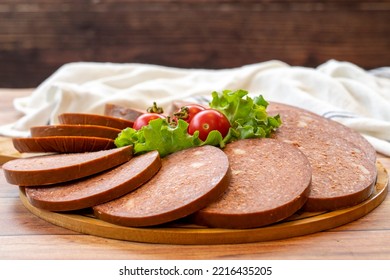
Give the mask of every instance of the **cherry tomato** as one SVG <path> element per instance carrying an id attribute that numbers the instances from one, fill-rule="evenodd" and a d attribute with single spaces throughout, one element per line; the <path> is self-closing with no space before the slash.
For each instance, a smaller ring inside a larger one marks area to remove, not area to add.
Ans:
<path id="1" fill-rule="evenodd" d="M 188 123 L 190 123 L 193 117 L 198 113 L 206 109 L 202 106 L 197 104 L 191 104 L 189 105 L 184 106 L 174 114 L 177 119 L 181 119 L 180 118 L 184 120 Z"/>
<path id="2" fill-rule="evenodd" d="M 224 138 L 227 134 L 231 125 L 225 115 L 218 111 L 214 109 L 205 109 L 194 116 L 191 121 L 188 128 L 188 133 L 193 135 L 195 131 L 199 131 L 199 138 L 203 141 L 205 141 L 210 131 L 214 130 L 218 130 Z"/>
<path id="3" fill-rule="evenodd" d="M 133 129 L 138 130 L 142 128 L 144 126 L 148 125 L 150 121 L 156 119 L 161 118 L 165 118 L 164 116 L 156 113 L 145 113 L 141 115 L 135 120 L 135 121 L 133 125 Z"/>

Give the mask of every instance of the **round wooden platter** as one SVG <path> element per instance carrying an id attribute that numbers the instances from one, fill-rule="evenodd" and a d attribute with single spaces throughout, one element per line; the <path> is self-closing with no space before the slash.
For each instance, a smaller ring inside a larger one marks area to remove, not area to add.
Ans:
<path id="1" fill-rule="evenodd" d="M 42 210 L 31 205 L 21 188 L 20 195 L 21 201 L 28 210 L 37 216 L 53 224 L 78 232 L 107 238 L 130 241 L 149 243 L 198 245 L 205 244 L 231 244 L 267 241 L 287 238 L 305 235 L 337 227 L 355 220 L 364 216 L 377 207 L 385 198 L 388 192 L 388 182 L 389 180 L 387 172 L 380 162 L 377 162 L 377 167 L 378 175 L 373 194 L 365 201 L 355 206 L 349 208 L 328 212 L 312 213 L 306 212 L 298 213 L 286 220 L 269 226 L 251 229 L 227 229 L 209 228 L 192 225 L 184 220 L 158 227 L 138 228 L 119 226 L 105 222 L 94 217 L 91 213 L 85 212 L 59 213 Z"/>

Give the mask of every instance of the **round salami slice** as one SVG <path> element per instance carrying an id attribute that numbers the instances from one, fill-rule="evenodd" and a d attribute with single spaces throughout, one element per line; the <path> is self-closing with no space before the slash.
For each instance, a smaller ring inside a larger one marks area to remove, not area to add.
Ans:
<path id="1" fill-rule="evenodd" d="M 311 173 L 311 168 L 308 160 L 304 154 L 294 147 L 282 142 L 270 139 L 245 139 L 230 143 L 223 149 L 229 159 L 231 171 L 231 180 L 229 186 L 223 195 L 217 200 L 194 214 L 192 218 L 195 223 L 211 227 L 230 228 L 251 228 L 265 226 L 282 220 L 292 215 L 303 206 L 310 191 Z"/>
<path id="2" fill-rule="evenodd" d="M 129 161 L 112 169 L 98 174 L 74 181 L 53 185 L 49 187 L 25 187 L 26 195 L 31 204 L 39 208 L 51 211 L 64 211 L 77 210 L 97 205 L 117 198 L 135 189 L 147 181 L 156 174 L 161 166 L 161 160 L 157 151 L 153 151 L 133 158 Z"/>
<path id="3" fill-rule="evenodd" d="M 355 205 L 365 200 L 371 195 L 376 178 L 375 153 L 360 138 L 341 125 L 335 125 L 333 121 L 328 120 L 310 113 L 294 110 L 280 110 L 279 113 L 281 117 L 283 124 L 272 137 L 276 139 L 293 145 L 299 148 L 308 158 L 312 167 L 312 188 L 307 202 L 303 208 L 307 211 L 319 211 L 334 210 Z"/>
<path id="4" fill-rule="evenodd" d="M 111 127 L 123 130 L 128 127 L 132 127 L 134 122 L 127 120 L 123 119 L 109 116 L 96 114 L 76 113 L 64 113 L 58 116 L 59 122 L 62 124 L 78 124 L 97 125 Z"/>
<path id="5" fill-rule="evenodd" d="M 132 158 L 133 150 L 132 146 L 87 153 L 59 154 L 41 156 L 16 159 L 5 163 L 2 167 L 6 179 L 8 183 L 23 186 L 38 186 L 52 184 L 74 180 L 94 174 L 109 169 L 125 162 Z"/>
<path id="6" fill-rule="evenodd" d="M 229 164 L 228 159 L 221 149 L 211 146 L 203 146 L 183 150 L 172 154 L 162 159 L 162 166 L 159 172 L 149 181 L 141 187 L 130 193 L 115 200 L 93 207 L 95 215 L 99 218 L 108 222 L 121 225 L 135 227 L 156 225 L 172 221 L 186 216 L 197 211 L 216 199 L 224 192 L 228 185 L 229 181 Z"/>
<path id="7" fill-rule="evenodd" d="M 39 126 L 35 126 L 30 128 L 31 136 L 34 137 L 62 136 L 82 136 L 97 137 L 102 138 L 115 139 L 121 131 L 120 129 L 103 126 L 93 125 L 68 125 L 62 124 L 64 125 L 55 125 Z"/>
<path id="8" fill-rule="evenodd" d="M 49 136 L 47 137 L 37 137 L 17 138 L 13 138 L 12 141 L 15 149 L 21 153 L 73 153 L 92 152 L 96 151 L 112 149 L 116 147 L 113 139 L 95 137 L 81 136 Z"/>
<path id="9" fill-rule="evenodd" d="M 335 137 L 344 139 L 352 143 L 362 150 L 372 162 L 376 162 L 376 152 L 374 148 L 362 135 L 348 127 L 345 126 L 337 122 L 323 117 L 303 109 L 279 103 L 271 103 L 266 110 L 272 115 L 278 114 L 283 116 L 282 120 L 284 127 L 299 128 L 315 130 L 318 134 L 325 135 L 329 137 Z"/>

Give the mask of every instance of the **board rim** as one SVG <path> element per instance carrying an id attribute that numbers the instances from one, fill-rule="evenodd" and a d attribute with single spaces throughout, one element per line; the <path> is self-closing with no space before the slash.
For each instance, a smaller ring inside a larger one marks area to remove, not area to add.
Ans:
<path id="1" fill-rule="evenodd" d="M 20 188 L 19 195 L 22 203 L 31 213 L 48 222 L 61 227 L 80 233 L 106 238 L 127 241 L 146 243 L 181 245 L 206 245 L 229 244 L 239 244 L 277 240 L 306 235 L 334 228 L 348 223 L 358 219 L 368 214 L 383 202 L 387 195 L 388 191 L 389 177 L 387 171 L 381 163 L 377 160 L 376 164 L 377 172 L 377 178 L 372 195 L 366 200 L 355 206 L 338 210 L 309 215 L 305 211 L 301 216 L 291 220 L 287 220 L 271 225 L 263 227 L 250 229 L 228 229 L 197 227 L 178 227 L 172 226 L 141 228 L 128 227 L 116 225 L 103 221 L 91 216 L 86 215 L 52 212 L 40 209 L 30 204 L 22 188 Z"/>

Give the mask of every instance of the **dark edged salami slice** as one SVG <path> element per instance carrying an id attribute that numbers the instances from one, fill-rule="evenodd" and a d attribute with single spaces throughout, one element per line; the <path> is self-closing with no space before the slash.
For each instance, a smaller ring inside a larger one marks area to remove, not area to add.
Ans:
<path id="1" fill-rule="evenodd" d="M 121 148 L 85 153 L 58 154 L 16 159 L 5 163 L 2 167 L 6 179 L 8 183 L 23 186 L 32 186 L 52 184 L 69 181 L 92 175 L 111 168 L 128 161 L 133 157 L 133 146 L 127 146 Z"/>
<path id="2" fill-rule="evenodd" d="M 133 158 L 129 161 L 114 168 L 104 172 L 74 181 L 42 187 L 25 187 L 26 195 L 31 204 L 39 208 L 51 211 L 64 211 L 77 210 L 97 205 L 117 198 L 132 191 L 153 177 L 158 171 L 161 166 L 161 160 L 157 151 L 153 151 Z"/>
<path id="3" fill-rule="evenodd" d="M 307 211 L 318 211 L 335 210 L 355 205 L 365 200 L 371 195 L 376 178 L 375 154 L 373 148 L 365 144 L 362 137 L 353 133 L 339 124 L 335 125 L 333 121 L 328 120 L 313 114 L 298 110 L 290 110 L 279 110 L 283 125 L 274 133 L 273 138 L 293 145 L 299 148 L 308 158 L 312 167 L 312 189 L 307 202 L 304 208 Z"/>
<path id="4" fill-rule="evenodd" d="M 116 147 L 113 139 L 95 137 L 79 136 L 49 136 L 47 137 L 37 137 L 17 138 L 13 138 L 12 141 L 15 149 L 21 153 L 73 153 L 92 152 L 96 151 L 112 149 Z"/>
<path id="5" fill-rule="evenodd" d="M 115 104 L 114 104 L 109 103 L 105 105 L 104 114 L 105 115 L 112 117 L 119 118 L 127 120 L 134 122 L 139 116 L 147 112 L 145 111 L 139 110 L 122 106 Z"/>
<path id="6" fill-rule="evenodd" d="M 314 130 L 320 135 L 325 135 L 332 138 L 341 138 L 352 143 L 362 150 L 372 162 L 376 162 L 376 152 L 373 146 L 361 135 L 357 132 L 335 121 L 323 117 L 303 109 L 279 103 L 270 103 L 267 109 L 268 113 L 272 115 L 278 114 L 283 116 L 282 120 L 285 127 L 301 129 Z"/>
<path id="7" fill-rule="evenodd" d="M 303 206 L 310 191 L 311 173 L 311 168 L 308 160 L 304 154 L 294 147 L 282 142 L 270 139 L 246 139 L 230 143 L 223 149 L 229 159 L 231 171 L 231 180 L 229 186 L 223 195 L 215 202 L 195 213 L 192 217 L 195 223 L 211 227 L 230 228 L 251 228 L 265 226 L 282 220 L 292 215 Z"/>
<path id="8" fill-rule="evenodd" d="M 64 125 L 55 125 L 39 126 L 35 126 L 30 128 L 31 136 L 34 137 L 64 136 L 80 136 L 97 137 L 102 138 L 115 139 L 121 131 L 120 129 L 103 126 L 93 125 L 68 125 L 62 124 Z"/>
<path id="9" fill-rule="evenodd" d="M 99 218 L 108 222 L 121 225 L 135 227 L 156 225 L 172 221 L 186 216 L 201 209 L 211 202 L 218 198 L 225 190 L 229 182 L 229 164 L 228 159 L 221 149 L 211 146 L 203 146 L 183 150 L 172 154 L 162 159 L 162 166 L 160 170 L 152 179 L 142 186 L 134 191 L 118 199 L 93 207 L 95 215 Z"/>
<path id="10" fill-rule="evenodd" d="M 62 113 L 58 117 L 60 124 L 78 124 L 97 125 L 110 127 L 115 128 L 122 130 L 128 127 L 132 127 L 134 122 L 127 120 L 123 119 L 104 115 L 93 114 L 79 113 Z"/>

